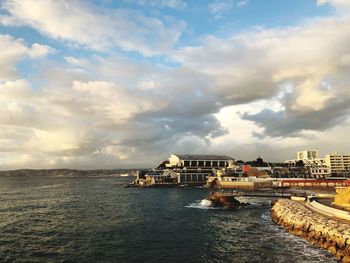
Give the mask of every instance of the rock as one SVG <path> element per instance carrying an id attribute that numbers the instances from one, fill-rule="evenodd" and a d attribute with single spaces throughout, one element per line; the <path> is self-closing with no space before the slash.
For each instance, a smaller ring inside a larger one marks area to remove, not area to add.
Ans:
<path id="1" fill-rule="evenodd" d="M 286 228 L 287 230 L 295 235 L 300 236 L 304 238 L 316 246 L 326 249 L 338 259 L 344 262 L 350 262 L 350 225 L 334 220 L 313 212 L 301 204 L 290 200 L 282 199 L 275 202 L 272 208 L 272 218 L 274 222 Z"/>
<path id="2" fill-rule="evenodd" d="M 330 248 L 329 246 L 327 250 L 331 253 L 331 254 L 336 255 L 337 251 L 335 246 L 330 246 Z"/>
<path id="3" fill-rule="evenodd" d="M 339 248 L 343 248 L 345 244 L 345 243 L 344 239 L 340 238 L 338 238 L 337 237 L 336 242 L 339 247 Z"/>

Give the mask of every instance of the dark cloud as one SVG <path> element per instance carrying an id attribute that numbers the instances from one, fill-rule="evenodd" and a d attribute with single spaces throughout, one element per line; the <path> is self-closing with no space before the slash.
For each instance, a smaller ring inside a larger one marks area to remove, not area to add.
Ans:
<path id="1" fill-rule="evenodd" d="M 334 127 L 342 123 L 349 117 L 350 109 L 350 98 L 345 98 L 343 99 L 336 99 L 329 101 L 328 105 L 319 110 L 306 112 L 289 109 L 277 111 L 274 111 L 270 109 L 264 109 L 258 113 L 252 114 L 246 112 L 242 115 L 242 119 L 251 121 L 264 129 L 263 133 L 255 132 L 253 135 L 259 138 L 266 136 L 277 137 L 296 137 L 303 136 L 301 132 L 310 130 L 313 131 L 323 131 Z"/>

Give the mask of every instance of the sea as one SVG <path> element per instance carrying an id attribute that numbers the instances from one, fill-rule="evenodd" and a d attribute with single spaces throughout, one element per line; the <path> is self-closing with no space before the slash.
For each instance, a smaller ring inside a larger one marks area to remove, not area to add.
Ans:
<path id="1" fill-rule="evenodd" d="M 209 195 L 208 189 L 192 188 L 145 189 L 135 188 L 122 188 L 121 185 L 131 180 L 130 178 L 74 178 L 52 177 L 1 177 L 0 182 L 0 262 L 182 262 L 299 262 L 336 262 L 328 252 L 312 246 L 302 239 L 291 235 L 271 221 L 271 199 L 263 199 L 245 198 L 240 201 L 250 202 L 250 206 L 234 210 L 226 209 L 209 209 L 201 206 L 200 201 Z"/>

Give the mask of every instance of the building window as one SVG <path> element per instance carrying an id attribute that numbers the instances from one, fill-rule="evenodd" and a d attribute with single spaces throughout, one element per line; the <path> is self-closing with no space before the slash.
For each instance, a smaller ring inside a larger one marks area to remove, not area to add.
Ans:
<path id="1" fill-rule="evenodd" d="M 186 178 L 184 174 L 180 174 L 180 182 L 184 182 L 186 179 Z"/>
<path id="2" fill-rule="evenodd" d="M 203 167 L 204 165 L 204 161 L 198 161 L 198 165 L 199 167 Z"/>
<path id="3" fill-rule="evenodd" d="M 190 166 L 190 161 L 184 161 L 184 166 L 186 167 Z"/>
<path id="4" fill-rule="evenodd" d="M 218 161 L 213 161 L 212 164 L 213 167 L 217 167 L 218 165 Z"/>
<path id="5" fill-rule="evenodd" d="M 211 165 L 211 161 L 205 161 L 205 167 L 210 167 Z"/>
<path id="6" fill-rule="evenodd" d="M 225 167 L 225 161 L 220 161 L 219 164 L 220 167 Z"/>

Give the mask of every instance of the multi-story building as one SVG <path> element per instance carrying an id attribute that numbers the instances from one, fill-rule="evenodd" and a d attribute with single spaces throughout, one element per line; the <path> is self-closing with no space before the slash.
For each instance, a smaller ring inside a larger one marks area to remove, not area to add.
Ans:
<path id="1" fill-rule="evenodd" d="M 325 165 L 315 165 L 310 167 L 310 174 L 312 178 L 320 179 L 324 179 L 330 176 L 331 176 L 331 168 Z"/>
<path id="2" fill-rule="evenodd" d="M 302 151 L 297 151 L 297 159 L 290 160 L 284 161 L 293 166 L 298 166 L 298 162 L 303 161 L 303 167 L 292 167 L 290 170 L 290 177 L 318 178 L 325 178 L 331 175 L 330 169 L 325 163 L 325 158 L 319 158 L 318 154 L 318 150 L 306 150 Z"/>
<path id="3" fill-rule="evenodd" d="M 331 154 L 327 154 L 325 157 L 325 166 L 326 164 L 329 168 L 330 167 L 332 175 L 347 175 L 350 171 L 350 155 L 343 155 L 337 152 L 335 152 Z"/>
<path id="4" fill-rule="evenodd" d="M 215 169 L 222 169 L 234 167 L 234 158 L 222 155 L 204 155 L 182 154 L 172 154 L 169 158 L 161 163 L 158 168 L 147 171 L 137 177 L 136 181 L 139 183 L 144 183 L 147 185 L 161 185 L 180 184 L 203 185 L 209 176 L 213 176 Z"/>
<path id="5" fill-rule="evenodd" d="M 188 183 L 192 184 L 205 183 L 208 177 L 213 175 L 213 169 L 220 169 L 230 167 L 234 165 L 234 158 L 228 156 L 222 155 L 205 155 L 183 154 L 170 154 L 172 155 L 168 158 L 168 162 L 165 166 L 168 168 L 173 169 L 173 171 L 177 176 L 177 182 L 180 184 Z"/>

